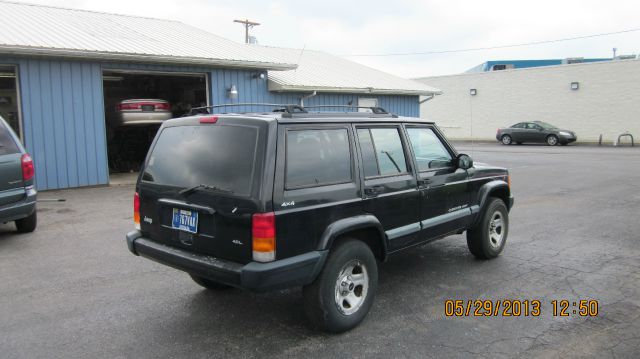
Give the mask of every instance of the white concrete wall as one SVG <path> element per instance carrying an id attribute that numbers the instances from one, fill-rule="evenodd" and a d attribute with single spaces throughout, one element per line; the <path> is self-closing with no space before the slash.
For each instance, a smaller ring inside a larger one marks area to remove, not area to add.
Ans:
<path id="1" fill-rule="evenodd" d="M 608 62 L 554 66 L 423 78 L 418 80 L 442 90 L 443 94 L 422 104 L 420 110 L 422 117 L 436 122 L 451 139 L 495 139 L 496 128 L 509 126 L 518 122 L 538 120 L 577 132 L 579 141 L 598 141 L 599 135 L 603 134 L 603 141 L 613 142 L 621 132 L 629 131 L 640 143 L 640 59 Z M 570 82 L 579 82 L 579 90 L 570 90 Z M 477 89 L 477 96 L 471 96 L 469 91 L 473 88 Z"/>

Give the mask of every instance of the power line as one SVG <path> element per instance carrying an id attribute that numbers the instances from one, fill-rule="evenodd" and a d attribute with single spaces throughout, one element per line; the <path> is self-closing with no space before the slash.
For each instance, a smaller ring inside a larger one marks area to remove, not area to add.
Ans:
<path id="1" fill-rule="evenodd" d="M 374 57 L 397 56 L 404 56 L 425 55 L 436 54 L 455 53 L 499 49 L 517 47 L 529 46 L 569 41 L 613 35 L 618 34 L 640 31 L 640 28 L 634 28 L 619 31 L 574 37 L 549 40 L 524 43 L 485 47 L 472 48 L 449 50 L 417 52 L 395 53 L 367 54 L 359 54 L 343 55 L 346 57 Z"/>

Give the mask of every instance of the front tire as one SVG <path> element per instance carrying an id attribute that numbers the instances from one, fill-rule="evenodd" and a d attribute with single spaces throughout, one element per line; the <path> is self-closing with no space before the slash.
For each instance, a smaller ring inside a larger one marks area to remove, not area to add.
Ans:
<path id="1" fill-rule="evenodd" d="M 553 135 L 549 135 L 548 137 L 547 135 L 546 141 L 547 145 L 552 146 L 554 146 L 558 144 L 559 140 L 557 136 Z"/>
<path id="2" fill-rule="evenodd" d="M 313 283 L 303 288 L 304 308 L 307 316 L 311 323 L 322 330 L 335 333 L 345 332 L 357 326 L 366 316 L 372 305 L 377 287 L 378 275 L 376 260 L 370 248 L 360 240 L 348 239 L 332 249 L 322 271 Z"/>
<path id="3" fill-rule="evenodd" d="M 205 288 L 211 290 L 227 290 L 233 288 L 233 287 L 207 279 L 202 277 L 191 274 L 189 274 L 193 281 Z"/>
<path id="4" fill-rule="evenodd" d="M 501 137 L 501 141 L 503 145 L 508 145 L 512 144 L 512 137 L 509 135 L 504 135 Z"/>
<path id="5" fill-rule="evenodd" d="M 25 218 L 17 220 L 15 222 L 17 230 L 20 233 L 28 233 L 32 232 L 36 229 L 37 225 L 37 215 L 35 210 L 31 215 Z"/>
<path id="6" fill-rule="evenodd" d="M 501 199 L 494 197 L 490 198 L 482 217 L 477 225 L 473 228 L 467 231 L 467 242 L 470 252 L 476 257 L 480 259 L 491 259 L 496 257 L 503 251 L 508 235 L 509 220 L 507 207 Z"/>

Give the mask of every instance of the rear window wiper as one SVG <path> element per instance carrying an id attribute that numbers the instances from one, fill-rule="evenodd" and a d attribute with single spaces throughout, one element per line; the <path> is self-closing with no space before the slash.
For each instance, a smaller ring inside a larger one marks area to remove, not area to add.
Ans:
<path id="1" fill-rule="evenodd" d="M 214 186 L 211 186 L 203 184 L 199 184 L 188 188 L 186 188 L 178 192 L 181 196 L 187 196 L 196 191 L 201 190 L 206 190 L 232 194 L 233 192 L 234 191 L 222 189 Z"/>

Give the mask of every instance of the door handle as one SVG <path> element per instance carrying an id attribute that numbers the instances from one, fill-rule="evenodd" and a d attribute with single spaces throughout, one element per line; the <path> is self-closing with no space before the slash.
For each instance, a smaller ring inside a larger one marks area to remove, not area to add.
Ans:
<path id="1" fill-rule="evenodd" d="M 429 179 L 420 179 L 418 180 L 417 181 L 417 185 L 419 189 L 426 189 L 429 185 L 431 182 L 431 180 Z"/>
<path id="2" fill-rule="evenodd" d="M 373 186 L 371 187 L 365 187 L 364 191 L 365 195 L 370 196 L 375 196 L 383 192 L 384 190 L 384 186 Z"/>

